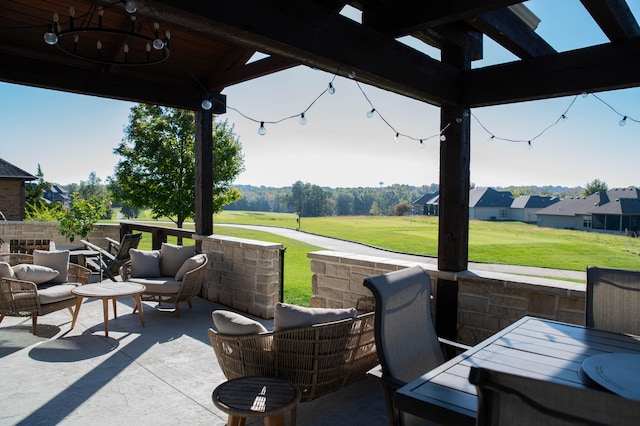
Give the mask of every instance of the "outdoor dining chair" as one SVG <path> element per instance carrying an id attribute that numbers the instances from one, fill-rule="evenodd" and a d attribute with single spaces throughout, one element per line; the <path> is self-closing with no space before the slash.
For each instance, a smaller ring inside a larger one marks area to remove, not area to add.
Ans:
<path id="1" fill-rule="evenodd" d="M 622 397 L 609 392 L 575 387 L 553 382 L 540 380 L 471 366 L 469 381 L 476 386 L 478 398 L 478 407 L 477 426 L 515 425 L 523 426 L 554 425 L 559 426 L 570 425 L 637 425 L 640 418 L 640 402 Z"/>
<path id="2" fill-rule="evenodd" d="M 586 315 L 586 326 L 618 333 L 627 333 L 640 335 L 640 283 L 640 271 L 597 267 L 589 266 L 587 270 Z"/>
<path id="3" fill-rule="evenodd" d="M 420 267 L 416 266 L 377 276 L 366 278 L 363 284 L 374 294 L 375 304 L 375 339 L 380 366 L 370 371 L 369 376 L 378 380 L 382 385 L 389 414 L 390 425 L 406 425 L 423 424 L 424 420 L 396 410 L 394 404 L 394 394 L 397 389 L 446 361 L 442 344 L 453 345 L 457 351 L 467 350 L 468 346 L 446 341 L 437 337 L 431 313 L 431 280 L 429 274 Z"/>
<path id="4" fill-rule="evenodd" d="M 86 247 L 99 253 L 99 258 L 87 259 L 87 264 L 93 268 L 100 271 L 108 276 L 112 281 L 116 281 L 116 276 L 120 274 L 119 269 L 130 259 L 129 250 L 137 248 L 142 236 L 142 233 L 137 234 L 125 234 L 119 243 L 113 239 L 107 238 L 108 245 L 108 249 L 106 250 L 99 246 L 85 240 L 80 240 Z"/>

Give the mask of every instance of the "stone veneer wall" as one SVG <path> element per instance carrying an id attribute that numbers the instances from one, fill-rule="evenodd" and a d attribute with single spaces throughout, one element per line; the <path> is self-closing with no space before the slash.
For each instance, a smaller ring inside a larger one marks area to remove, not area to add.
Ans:
<path id="1" fill-rule="evenodd" d="M 585 305 L 585 284 L 508 274 L 479 271 L 465 271 L 458 273 L 439 271 L 431 264 L 407 262 L 384 258 L 327 251 L 321 251 L 308 254 L 311 261 L 313 294 L 311 304 L 315 307 L 353 307 L 362 296 L 371 296 L 370 291 L 363 286 L 364 278 L 416 265 L 420 265 L 428 271 L 432 280 L 432 293 L 437 299 L 436 286 L 438 279 L 445 279 L 458 282 L 458 341 L 472 345 L 479 342 L 522 317 L 528 315 L 584 325 Z"/>
<path id="2" fill-rule="evenodd" d="M 35 222 L 13 221 L 0 221 L 0 238 L 8 242 L 12 239 L 25 240 L 41 240 L 45 239 L 54 242 L 57 248 L 83 248 L 79 235 L 72 243 L 68 240 L 57 231 L 58 222 Z M 105 236 L 120 241 L 120 227 L 116 224 L 97 224 L 89 235 L 88 239 L 98 245 L 106 248 L 106 243 Z"/>
<path id="3" fill-rule="evenodd" d="M 202 297 L 250 314 L 269 319 L 274 317 L 276 303 L 280 300 L 280 255 L 283 244 L 273 243 L 223 236 L 213 235 L 203 238 L 199 238 L 202 242 L 202 252 L 207 254 L 209 260 L 206 280 L 203 284 Z"/>
<path id="4" fill-rule="evenodd" d="M 0 188 L 0 198 L 1 202 L 0 209 L 4 216 L 8 220 L 22 220 L 24 216 L 24 201 L 25 183 L 23 180 L 9 179 L 3 179 Z"/>

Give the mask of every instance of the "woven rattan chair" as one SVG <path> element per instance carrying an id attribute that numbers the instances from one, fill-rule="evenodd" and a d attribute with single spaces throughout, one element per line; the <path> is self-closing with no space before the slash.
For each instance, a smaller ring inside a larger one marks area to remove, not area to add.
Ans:
<path id="1" fill-rule="evenodd" d="M 108 249 L 106 250 L 92 243 L 85 240 L 81 240 L 85 247 L 99 253 L 98 259 L 87 259 L 87 264 L 107 275 L 112 281 L 116 281 L 116 277 L 119 273 L 119 271 L 123 264 L 129 260 L 129 250 L 137 248 L 142 237 L 142 234 L 125 234 L 120 243 L 110 238 L 106 238 Z"/>
<path id="2" fill-rule="evenodd" d="M 573 387 L 557 383 L 529 378 L 480 368 L 472 367 L 469 376 L 469 381 L 476 386 L 478 397 L 478 409 L 477 426 L 515 425 L 524 426 L 553 425 L 557 426 L 582 425 L 604 425 L 635 426 L 640 418 L 640 402 L 618 396 L 604 391 Z"/>
<path id="3" fill-rule="evenodd" d="M 640 271 L 595 267 L 587 267 L 586 318 L 586 326 L 614 332 L 640 335 Z"/>
<path id="4" fill-rule="evenodd" d="M 32 282 L 19 280 L 11 278 L 0 278 L 0 322 L 7 316 L 29 316 L 32 320 L 32 334 L 37 334 L 37 317 L 66 308 L 67 308 L 73 317 L 76 298 L 72 293 L 66 299 L 50 303 L 41 303 L 38 286 Z M 69 262 L 67 276 L 67 283 L 88 284 L 91 278 L 91 270 Z M 33 255 L 12 253 L 10 254 L 0 254 L 0 261 L 8 263 L 12 266 L 20 264 L 33 264 Z M 48 288 L 56 287 L 57 284 Z"/>
<path id="5" fill-rule="evenodd" d="M 469 347 L 439 339 L 436 333 L 431 314 L 431 280 L 429 274 L 421 267 L 413 267 L 364 279 L 364 286 L 370 289 L 375 299 L 375 337 L 380 367 L 369 372 L 370 376 L 378 380 L 383 388 L 388 409 L 390 425 L 420 424 L 422 420 L 398 411 L 393 404 L 395 391 L 400 387 L 445 362 L 445 354 L 441 345 L 445 343 L 452 345 L 458 350 L 465 350 Z"/>
<path id="6" fill-rule="evenodd" d="M 227 379 L 249 376 L 278 377 L 296 385 L 301 389 L 303 402 L 312 400 L 335 391 L 365 377 L 368 370 L 377 364 L 377 359 L 373 329 L 374 313 L 370 312 L 359 315 L 355 318 L 315 325 L 309 327 L 242 336 L 221 334 L 212 328 L 208 331 L 211 342 L 219 364 Z"/>

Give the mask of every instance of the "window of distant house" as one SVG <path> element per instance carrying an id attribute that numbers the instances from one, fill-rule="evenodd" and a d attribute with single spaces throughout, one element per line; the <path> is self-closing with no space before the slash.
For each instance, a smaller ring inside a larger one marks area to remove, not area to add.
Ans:
<path id="1" fill-rule="evenodd" d="M 592 226 L 592 220 L 590 216 L 584 216 L 583 219 L 583 227 L 586 228 L 591 228 Z"/>
<path id="2" fill-rule="evenodd" d="M 507 218 L 508 214 L 508 211 L 506 210 L 500 210 L 499 213 L 500 218 Z"/>

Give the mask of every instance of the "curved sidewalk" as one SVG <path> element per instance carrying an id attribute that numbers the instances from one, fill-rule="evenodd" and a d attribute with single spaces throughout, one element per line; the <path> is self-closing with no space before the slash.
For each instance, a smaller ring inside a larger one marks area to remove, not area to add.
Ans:
<path id="1" fill-rule="evenodd" d="M 405 260 L 424 263 L 437 264 L 437 258 L 431 256 L 402 253 L 374 247 L 361 243 L 326 237 L 286 228 L 266 226 L 217 223 L 213 225 L 248 229 L 272 233 L 329 250 Z M 586 281 L 586 272 L 580 271 L 560 270 L 547 268 L 511 265 L 492 264 L 469 262 L 468 266 L 469 270 L 478 270 L 538 277 Z"/>

